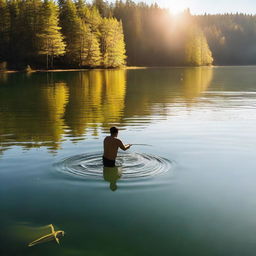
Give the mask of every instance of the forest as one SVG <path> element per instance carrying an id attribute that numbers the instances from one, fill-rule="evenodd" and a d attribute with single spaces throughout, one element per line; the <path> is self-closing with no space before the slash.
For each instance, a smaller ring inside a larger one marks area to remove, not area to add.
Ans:
<path id="1" fill-rule="evenodd" d="M 0 69 L 24 69 L 87 68 L 113 68 L 127 66 L 189 66 L 218 65 L 239 65 L 256 64 L 256 16 L 243 14 L 191 15 L 189 8 L 179 15 L 172 15 L 169 9 L 160 8 L 157 4 L 149 5 L 142 2 L 138 3 L 129 0 L 110 3 L 99 0 L 88 3 L 83 0 L 60 0 L 56 2 L 52 0 L 0 0 Z"/>

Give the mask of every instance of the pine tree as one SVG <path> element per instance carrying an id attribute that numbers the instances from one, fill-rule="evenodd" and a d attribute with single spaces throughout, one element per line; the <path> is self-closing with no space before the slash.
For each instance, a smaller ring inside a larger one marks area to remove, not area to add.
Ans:
<path id="1" fill-rule="evenodd" d="M 90 8 L 84 9 L 83 17 L 81 17 L 84 22 L 89 25 L 91 31 L 96 34 L 97 37 L 101 36 L 100 35 L 100 31 L 99 30 L 102 20 L 102 18 L 100 14 L 98 9 L 94 6 L 93 6 Z"/>
<path id="2" fill-rule="evenodd" d="M 206 39 L 203 33 L 198 27 L 194 26 L 190 28 L 189 33 L 185 47 L 185 64 L 196 66 L 207 65 L 211 65 L 213 61 L 212 55 L 210 50 Z"/>
<path id="3" fill-rule="evenodd" d="M 213 61 L 212 53 L 207 42 L 206 36 L 202 35 L 201 40 L 202 56 L 202 64 L 205 65 L 210 65 L 214 62 Z"/>
<path id="4" fill-rule="evenodd" d="M 9 39 L 10 21 L 10 16 L 7 3 L 6 0 L 0 0 L 0 63 L 1 61 L 5 61 L 7 60 L 8 50 Z"/>
<path id="5" fill-rule="evenodd" d="M 53 59 L 55 56 L 59 56 L 64 54 L 65 52 L 65 44 L 63 40 L 63 37 L 60 32 L 61 28 L 58 25 L 59 22 L 58 17 L 58 11 L 57 7 L 53 1 L 51 0 L 45 0 L 42 6 L 41 15 L 41 20 L 42 28 L 40 32 L 39 34 L 38 32 L 39 44 L 39 54 L 46 55 L 46 68 L 48 69 L 49 58 L 50 56 L 51 64 L 51 68 L 53 68 Z"/>
<path id="6" fill-rule="evenodd" d="M 16 68 L 19 64 L 20 58 L 19 44 L 20 32 L 19 27 L 20 29 L 19 11 L 20 13 L 19 6 L 20 2 L 15 0 L 9 0 L 8 2 L 8 6 L 10 17 L 9 37 L 9 43 L 7 51 L 8 51 L 8 59 Z"/>
<path id="7" fill-rule="evenodd" d="M 97 36 L 92 32 L 91 31 L 89 27 L 87 27 L 87 31 L 85 41 L 84 53 L 85 53 L 84 58 L 82 63 L 86 66 L 95 67 L 101 65 L 101 58 L 100 45 Z"/>
<path id="8" fill-rule="evenodd" d="M 78 16 L 83 20 L 85 20 L 88 15 L 89 11 L 90 13 L 90 9 L 89 7 L 85 2 L 84 0 L 77 0 L 75 3 L 76 8 Z"/>
<path id="9" fill-rule="evenodd" d="M 81 24 L 80 41 L 80 65 L 84 66 L 95 67 L 101 65 L 101 56 L 99 40 L 100 33 L 99 30 L 99 26 L 101 22 L 101 18 L 99 12 L 95 7 L 90 8 L 83 0 L 78 0 L 76 3 L 76 7 L 77 13 L 80 19 Z"/>
<path id="10" fill-rule="evenodd" d="M 67 44 L 66 51 L 65 62 L 72 65 L 79 65 L 79 64 L 81 60 L 81 51 L 83 51 L 82 47 L 83 43 L 83 35 L 84 31 L 83 24 L 77 13 L 76 7 L 74 3 L 70 0 L 63 0 L 61 1 L 60 2 L 60 23 L 62 28 L 62 32 L 65 38 L 66 46 Z"/>
<path id="11" fill-rule="evenodd" d="M 75 4 L 70 0 L 65 0 L 61 2 L 61 18 L 62 30 L 66 40 L 67 44 L 67 61 L 72 64 L 80 67 L 83 66 L 95 67 L 100 65 L 101 61 L 101 56 L 98 37 L 99 37 L 98 26 L 96 22 L 99 22 L 97 18 L 102 19 L 98 15 L 94 8 L 90 9 L 85 5 L 83 1 L 80 1 Z M 96 19 L 92 18 L 96 16 Z"/>
<path id="12" fill-rule="evenodd" d="M 101 59 L 100 46 L 97 38 L 94 33 L 92 33 L 88 25 L 84 23 L 83 22 L 79 41 L 80 46 L 79 53 L 79 58 L 80 56 L 79 62 L 79 66 L 98 67 L 101 63 Z"/>
<path id="13" fill-rule="evenodd" d="M 94 0 L 93 3 L 94 6 L 98 9 L 101 16 L 101 17 L 105 18 L 109 18 L 112 17 L 112 12 L 110 6 L 103 0 Z"/>
<path id="14" fill-rule="evenodd" d="M 117 21 L 115 18 L 109 18 L 111 19 L 104 18 L 102 22 L 101 29 L 101 46 L 103 57 L 103 66 L 106 67 L 120 67 L 124 65 L 125 65 L 125 61 L 126 57 L 125 52 L 125 47 L 123 31 L 122 27 L 122 23 Z"/>
<path id="15" fill-rule="evenodd" d="M 181 16 L 180 23 L 174 20 L 166 10 L 154 5 L 148 5 L 144 3 L 136 3 L 129 0 L 125 2 L 118 1 L 114 4 L 110 4 L 103 0 L 94 0 L 90 5 L 83 0 L 59 0 L 60 13 L 54 0 L 43 1 L 45 0 L 0 0 L 0 61 L 7 61 L 10 68 L 23 68 L 28 65 L 36 66 L 40 63 L 41 55 L 45 55 L 47 59 L 47 68 L 49 63 L 53 64 L 54 56 L 65 55 L 59 59 L 65 67 L 77 66 L 96 67 L 101 65 L 107 68 L 123 66 L 126 62 L 126 45 L 128 58 L 127 62 L 131 65 L 197 65 L 210 65 L 213 61 L 211 49 L 216 63 L 229 64 L 255 64 L 256 21 L 256 16 L 250 15 L 236 14 L 192 16 L 188 10 Z"/>
<path id="16" fill-rule="evenodd" d="M 35 61 L 37 56 L 37 41 L 38 39 L 37 34 L 39 30 L 40 26 L 40 12 L 42 4 L 42 0 L 24 0 L 26 1 L 22 1 L 19 5 L 19 22 L 18 27 L 20 35 L 19 36 L 20 41 L 19 44 L 19 50 L 23 64 L 24 65 L 26 65 L 30 63 Z"/>

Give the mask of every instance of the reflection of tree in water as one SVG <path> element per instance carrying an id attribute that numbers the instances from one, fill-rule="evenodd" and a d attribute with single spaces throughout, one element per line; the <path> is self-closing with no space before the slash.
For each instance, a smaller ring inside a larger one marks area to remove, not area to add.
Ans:
<path id="1" fill-rule="evenodd" d="M 199 67 L 195 68 L 189 68 L 184 70 L 184 77 L 182 85 L 183 85 L 184 95 L 187 100 L 192 100 L 197 97 L 203 92 L 207 89 L 211 81 L 212 81 L 213 71 L 211 67 Z"/>
<path id="2" fill-rule="evenodd" d="M 42 94 L 43 102 L 47 102 L 47 107 L 45 110 L 48 117 L 45 121 L 49 123 L 49 127 L 51 136 L 53 137 L 55 142 L 59 142 L 61 139 L 64 132 L 64 123 L 63 116 L 65 112 L 65 108 L 67 103 L 68 95 L 68 89 L 65 83 L 55 83 L 54 85 L 50 86 L 48 86 L 42 90 Z"/>
<path id="3" fill-rule="evenodd" d="M 72 77 L 69 81 L 70 88 L 70 92 L 66 112 L 64 118 L 67 125 L 69 126 L 71 135 L 76 136 L 84 135 L 85 131 L 89 124 L 91 124 L 92 129 L 97 125 L 98 121 L 98 117 L 101 112 L 100 105 L 101 107 L 102 89 L 102 76 L 100 71 L 94 71 L 92 72 L 87 72 L 79 73 L 75 76 Z"/>
<path id="4" fill-rule="evenodd" d="M 3 148 L 7 148 L 13 145 L 20 145 L 24 148 L 28 148 L 46 146 L 50 149 L 55 150 L 58 148 L 64 131 L 64 122 L 62 118 L 65 111 L 65 106 L 67 102 L 68 89 L 65 83 L 61 82 L 46 85 L 42 84 L 42 80 L 32 80 L 23 79 L 16 81 L 19 85 L 7 85 L 9 86 L 13 86 L 12 90 L 4 90 L 1 87 L 0 100 L 3 111 L 0 112 L 0 135 L 0 142 Z"/>
<path id="5" fill-rule="evenodd" d="M 126 83 L 125 72 L 124 70 L 118 71 L 110 70 L 112 71 L 106 71 L 104 72 L 105 82 L 105 89 L 103 110 L 103 114 L 104 122 L 103 122 L 107 127 L 109 123 L 119 123 L 121 118 L 123 115 L 123 111 L 125 106 L 124 103 L 125 96 L 126 90 Z"/>
<path id="6" fill-rule="evenodd" d="M 191 102 L 191 100 L 207 89 L 212 79 L 212 67 L 204 67 L 192 68 L 184 68 L 137 70 L 129 71 L 127 77 L 128 85 L 126 95 L 126 104 L 124 116 L 126 117 L 143 116 L 150 118 L 153 114 L 164 118 L 167 114 L 167 107 L 171 107 L 171 104 L 181 100 L 186 102 Z M 144 122 L 151 122 L 145 119 Z"/>
<path id="7" fill-rule="evenodd" d="M 0 87 L 0 99 L 2 111 L 0 111 L 0 133 L 5 136 L 0 136 L 1 151 L 15 145 L 21 145 L 26 148 L 45 146 L 53 150 L 57 149 L 64 133 L 68 131 L 74 136 L 81 136 L 85 134 L 87 128 L 93 129 L 93 135 L 97 135 L 99 128 L 108 126 L 113 123 L 120 123 L 122 113 L 124 108 L 125 88 L 125 70 L 119 70 L 99 71 L 95 71 L 66 74 L 62 77 L 58 74 L 33 74 L 29 77 L 25 75 L 12 76 L 7 86 Z M 69 129 L 64 130 L 65 125 L 69 125 Z"/>
<path id="8" fill-rule="evenodd" d="M 164 118 L 168 115 L 167 111 L 172 105 L 181 100 L 189 106 L 196 101 L 196 97 L 208 87 L 212 79 L 212 69 L 208 67 L 203 68 L 182 68 L 138 70 L 96 70 L 85 72 L 72 72 L 48 74 L 32 74 L 28 77 L 24 74 L 15 74 L 7 76 L 8 83 L 4 82 L 0 87 L 0 142 L 2 146 L 0 152 L 5 150 L 14 145 L 21 145 L 26 148 L 45 146 L 52 150 L 57 150 L 63 136 L 67 133 L 78 140 L 90 131 L 92 136 L 97 136 L 100 129 L 106 129 L 115 124 L 120 126 L 128 124 L 139 121 L 136 125 L 149 124 L 153 115 L 158 118 Z M 129 85 L 126 87 L 126 80 Z"/>
<path id="9" fill-rule="evenodd" d="M 0 84 L 1 86 L 6 84 L 8 80 L 8 73 L 0 73 Z"/>
<path id="10" fill-rule="evenodd" d="M 71 135 L 76 136 L 81 136 L 88 132 L 86 129 L 92 129 L 95 136 L 98 134 L 98 129 L 102 127 L 107 127 L 112 124 L 120 123 L 124 107 L 125 89 L 125 70 L 117 70 L 99 71 L 95 70 L 95 71 L 80 73 L 71 80 L 69 81 L 70 85 L 70 90 L 69 101 L 65 115 L 65 122 L 70 128 Z"/>

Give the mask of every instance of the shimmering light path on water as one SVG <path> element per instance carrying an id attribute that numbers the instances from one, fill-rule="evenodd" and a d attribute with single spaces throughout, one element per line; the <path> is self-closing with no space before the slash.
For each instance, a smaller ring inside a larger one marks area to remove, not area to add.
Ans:
<path id="1" fill-rule="evenodd" d="M 214 255 L 237 255 L 254 256 L 256 247 L 256 182 L 256 142 L 256 67 L 207 67 L 203 68 L 169 68 L 130 70 L 118 70 L 37 74 L 0 74 L 0 220 L 0 255 L 141 255 Z M 152 146 L 134 145 L 127 153 L 120 152 L 118 163 L 124 167 L 110 171 L 104 170 L 100 162 L 102 151 L 102 141 L 111 125 L 120 126 L 120 137 L 125 143 L 148 144 Z M 53 243 L 27 248 L 28 243 L 48 232 L 44 227 L 50 223 L 66 233 L 59 246 Z"/>

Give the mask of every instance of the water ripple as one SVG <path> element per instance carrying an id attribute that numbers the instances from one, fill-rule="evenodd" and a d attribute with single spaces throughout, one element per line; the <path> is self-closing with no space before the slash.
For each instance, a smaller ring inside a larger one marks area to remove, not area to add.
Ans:
<path id="1" fill-rule="evenodd" d="M 162 158 L 158 156 L 148 154 L 131 152 L 133 153 L 119 153 L 116 162 L 117 167 L 120 167 L 122 171 L 122 179 L 130 179 L 137 178 L 135 179 L 150 177 L 163 174 L 169 171 L 172 167 L 172 162 L 166 159 Z M 102 178 L 103 172 L 102 157 L 102 153 L 93 153 L 89 154 L 82 154 L 73 156 L 65 159 L 55 164 L 57 170 L 63 173 L 71 175 L 78 177 L 91 178 L 97 179 L 98 178 Z"/>

